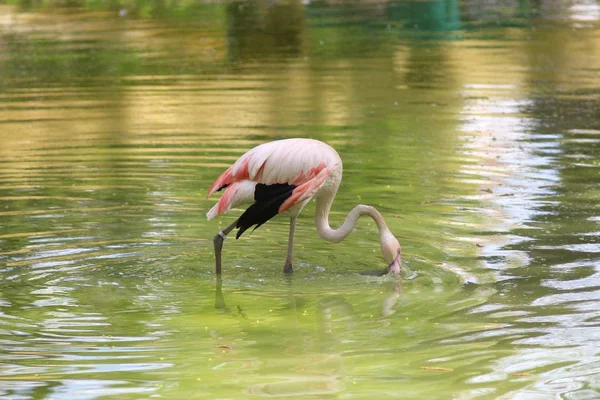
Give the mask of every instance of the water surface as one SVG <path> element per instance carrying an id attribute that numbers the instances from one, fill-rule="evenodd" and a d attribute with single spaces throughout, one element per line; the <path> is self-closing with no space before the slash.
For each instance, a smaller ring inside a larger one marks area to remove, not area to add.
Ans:
<path id="1" fill-rule="evenodd" d="M 82 0 L 58 4 L 11 1 L 0 9 L 0 396 L 16 399 L 256 398 L 261 397 L 318 398 L 592 399 L 600 397 L 600 174 L 600 6 L 596 1 L 448 2 L 179 2 L 107 3 Z M 211 222 L 203 217 L 216 199 L 204 199 L 209 184 L 244 151 L 264 141 L 299 136 L 322 140 L 334 145 L 344 160 L 344 179 L 330 218 L 334 226 L 359 202 L 377 206 L 403 245 L 406 270 L 401 283 L 375 274 L 383 268 L 375 225 L 367 219 L 340 245 L 318 240 L 312 221 L 315 205 L 308 205 L 297 225 L 294 277 L 282 276 L 289 221 L 281 216 L 244 238 L 225 242 L 223 281 L 214 279 L 212 236 L 235 219 L 241 209 Z"/>

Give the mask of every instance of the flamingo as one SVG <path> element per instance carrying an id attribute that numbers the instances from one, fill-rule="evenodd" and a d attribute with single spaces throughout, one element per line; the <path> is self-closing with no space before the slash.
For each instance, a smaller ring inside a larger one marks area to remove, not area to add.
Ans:
<path id="1" fill-rule="evenodd" d="M 388 273 L 398 275 L 401 269 L 401 246 L 387 226 L 381 213 L 372 206 L 360 204 L 350 211 L 342 225 L 337 229 L 332 229 L 329 224 L 329 213 L 342 178 L 342 161 L 336 150 L 327 144 L 317 140 L 301 138 L 294 138 L 268 142 L 257 146 L 246 152 L 230 167 L 219 176 L 209 188 L 207 198 L 216 192 L 224 189 L 223 195 L 207 214 L 208 221 L 234 207 L 246 203 L 253 203 L 231 224 L 216 234 L 213 240 L 215 253 L 216 275 L 221 276 L 221 254 L 224 240 L 233 229 L 237 227 L 236 239 L 252 226 L 256 229 L 278 214 L 288 212 L 290 216 L 290 224 L 287 254 L 284 266 L 284 273 L 293 273 L 292 259 L 293 245 L 297 217 L 304 207 L 312 198 L 316 198 L 316 211 L 314 219 L 318 235 L 329 242 L 340 242 L 350 234 L 361 215 L 369 215 L 378 227 L 383 257 L 388 266 Z"/>

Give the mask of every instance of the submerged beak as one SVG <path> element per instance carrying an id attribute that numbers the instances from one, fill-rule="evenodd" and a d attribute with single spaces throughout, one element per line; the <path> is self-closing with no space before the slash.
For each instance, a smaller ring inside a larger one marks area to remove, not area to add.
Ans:
<path id="1" fill-rule="evenodd" d="M 392 274 L 396 275 L 400 275 L 401 269 L 401 257 L 400 252 L 398 252 L 397 256 L 389 266 L 389 273 Z"/>

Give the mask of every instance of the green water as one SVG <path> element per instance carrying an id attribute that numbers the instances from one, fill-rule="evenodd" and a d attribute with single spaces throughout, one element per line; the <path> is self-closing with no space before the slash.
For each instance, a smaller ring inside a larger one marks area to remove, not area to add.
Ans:
<path id="1" fill-rule="evenodd" d="M 600 393 L 600 3 L 592 0 L 552 1 L 316 2 L 74 1 L 10 1 L 0 6 L 0 397 L 11 399 L 232 399 L 270 397 L 305 399 L 597 399 Z M 375 225 L 366 218 L 342 244 L 320 241 L 313 225 L 314 204 L 307 206 L 297 224 L 294 277 L 282 275 L 289 220 L 280 216 L 251 234 L 225 243 L 223 281 L 215 280 L 212 236 L 242 213 L 240 209 L 211 222 L 203 216 L 216 200 L 204 198 L 209 184 L 244 151 L 262 142 L 287 137 L 313 137 L 334 145 L 344 161 L 344 176 L 330 222 L 336 226 L 357 203 L 376 205 L 403 246 L 406 270 L 401 283 L 375 274 L 383 268 Z"/>

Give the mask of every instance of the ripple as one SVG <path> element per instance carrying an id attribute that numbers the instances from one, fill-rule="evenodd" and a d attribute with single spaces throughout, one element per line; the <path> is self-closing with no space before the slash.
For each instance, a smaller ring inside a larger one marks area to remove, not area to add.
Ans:
<path id="1" fill-rule="evenodd" d="M 535 9 L 513 4 L 446 4 L 442 22 L 436 1 L 365 4 L 275 3 L 266 8 L 218 2 L 123 5 L 116 11 L 102 2 L 70 9 L 0 6 L 4 73 L 0 98 L 0 396 L 17 398 L 180 397 L 239 398 L 240 394 L 258 396 L 388 398 L 453 398 L 590 397 L 598 388 L 598 281 L 597 150 L 597 61 L 590 52 L 597 44 L 597 27 L 581 14 L 597 6 L 543 4 Z M 357 202 L 377 205 L 403 244 L 408 279 L 398 282 L 361 273 L 382 268 L 374 224 L 362 221 L 345 243 L 334 246 L 316 239 L 311 221 L 315 206 L 309 203 L 297 226 L 295 276 L 283 278 L 281 274 L 288 224 L 280 217 L 250 236 L 225 243 L 223 280 L 214 281 L 212 235 L 241 211 L 207 223 L 203 216 L 214 200 L 203 199 L 211 180 L 247 149 L 266 140 L 306 135 L 332 143 L 344 158 L 345 176 L 330 219 L 335 226 Z"/>

